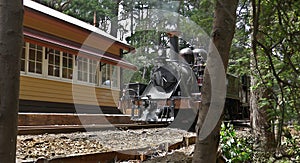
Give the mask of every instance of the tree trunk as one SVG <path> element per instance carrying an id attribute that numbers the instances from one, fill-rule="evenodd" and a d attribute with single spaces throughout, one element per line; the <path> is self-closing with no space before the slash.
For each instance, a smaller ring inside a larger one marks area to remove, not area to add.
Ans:
<path id="1" fill-rule="evenodd" d="M 20 59 L 23 37 L 22 26 L 23 28 L 23 1 L 17 0 L 0 0 L 0 148 L 0 163 L 15 163 L 16 153 L 17 120 L 18 111 L 19 103 L 18 104 L 19 92 Z"/>
<path id="2" fill-rule="evenodd" d="M 235 29 L 236 15 L 236 11 L 238 4 L 238 0 L 217 0 L 215 10 L 213 29 L 213 36 L 212 41 L 209 48 L 209 53 L 208 57 L 207 64 L 204 75 L 204 81 L 202 89 L 202 103 L 199 112 L 197 127 L 197 133 L 198 137 L 196 143 L 193 160 L 194 163 L 212 163 L 216 162 L 218 145 L 219 145 L 221 123 L 225 100 L 226 90 L 226 72 L 228 64 L 229 57 L 229 53 Z"/>
<path id="3" fill-rule="evenodd" d="M 115 16 L 111 18 L 111 26 L 110 35 L 115 36 L 113 37 L 117 37 L 118 31 L 118 14 L 119 10 L 118 7 L 119 9 L 120 0 L 117 0 L 116 3 L 117 4 L 113 4 L 116 6 L 115 10 L 113 10 L 113 15 Z"/>
<path id="4" fill-rule="evenodd" d="M 272 133 L 271 127 L 271 123 L 269 117 L 267 113 L 267 109 L 273 106 L 269 106 L 259 107 L 259 100 L 264 98 L 269 99 L 271 98 L 271 90 L 270 90 L 262 85 L 255 89 L 251 88 L 250 91 L 250 101 L 251 119 L 251 123 L 253 134 L 256 140 L 255 145 L 258 149 L 254 149 L 258 151 L 261 147 L 261 150 L 268 151 L 274 149 L 275 145 L 275 135 L 273 131 Z M 251 76 L 251 86 L 257 86 L 259 83 L 258 78 L 262 78 L 263 73 L 259 70 L 258 61 L 257 42 L 257 38 L 259 27 L 260 5 L 260 1 L 252 0 L 252 20 L 253 18 L 252 31 L 252 53 L 250 58 L 250 62 L 251 66 L 250 67 L 252 75 Z"/>
<path id="5" fill-rule="evenodd" d="M 270 151 L 274 150 L 276 146 L 275 139 L 275 135 L 273 131 L 272 130 L 272 126 L 268 116 L 267 109 L 271 108 L 272 106 L 267 105 L 263 107 L 259 107 L 258 102 L 259 104 L 259 99 L 265 99 L 263 98 L 269 99 L 270 97 L 270 91 L 265 89 L 266 88 L 258 87 L 260 88 L 252 89 L 250 91 L 250 99 L 251 119 L 251 123 L 253 134 L 255 138 L 255 146 L 257 151 Z M 257 79 L 253 76 L 251 76 L 251 85 L 257 85 Z M 250 69 L 253 70 L 253 68 Z"/>

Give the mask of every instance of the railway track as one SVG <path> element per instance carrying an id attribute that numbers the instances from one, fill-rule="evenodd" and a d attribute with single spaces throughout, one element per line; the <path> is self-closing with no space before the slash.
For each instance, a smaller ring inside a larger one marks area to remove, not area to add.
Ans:
<path id="1" fill-rule="evenodd" d="M 165 123 L 160 123 L 162 124 L 110 124 L 104 125 L 106 124 L 96 125 L 54 125 L 34 126 L 18 126 L 18 135 L 33 135 L 42 134 L 49 133 L 47 134 L 54 133 L 65 133 L 78 132 L 95 131 L 119 129 L 121 130 L 134 129 L 144 129 L 153 128 L 166 127 L 169 125 Z"/>
<path id="2" fill-rule="evenodd" d="M 129 115 L 117 114 L 72 114 L 50 113 L 19 113 L 18 124 L 18 135 L 26 135 L 30 134 L 32 135 L 48 133 L 67 133 L 76 132 L 95 131 L 113 129 L 119 129 L 123 130 L 130 129 L 134 129 L 167 127 L 170 124 L 166 123 L 159 123 L 151 124 L 141 123 L 137 123 L 131 120 Z M 249 127 L 249 120 L 236 120 L 234 121 L 224 121 L 224 123 L 230 123 L 238 127 Z"/>
<path id="3" fill-rule="evenodd" d="M 113 129 L 134 129 L 151 128 L 166 127 L 169 125 L 166 123 L 154 123 L 156 124 L 137 123 L 130 120 L 130 116 L 126 115 L 118 114 L 71 114 L 49 113 L 20 113 L 18 120 L 18 135 L 25 135 L 30 134 L 32 135 L 48 133 L 65 133 L 76 132 L 95 131 Z"/>

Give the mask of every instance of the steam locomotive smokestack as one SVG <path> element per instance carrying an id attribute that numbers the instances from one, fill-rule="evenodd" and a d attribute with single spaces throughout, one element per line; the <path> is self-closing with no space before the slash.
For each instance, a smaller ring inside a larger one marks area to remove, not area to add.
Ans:
<path id="1" fill-rule="evenodd" d="M 171 37 L 170 38 L 171 50 L 177 53 L 177 55 L 179 51 L 178 46 L 178 37 L 175 35 Z"/>
<path id="2" fill-rule="evenodd" d="M 170 49 L 171 49 L 170 55 L 170 59 L 174 60 L 178 60 L 179 59 L 178 55 L 179 51 L 178 40 L 179 40 L 177 35 L 175 34 L 178 32 L 169 32 L 171 33 L 167 33 L 169 34 L 170 42 L 170 47 L 171 45 Z"/>
<path id="3" fill-rule="evenodd" d="M 97 25 L 97 20 L 96 11 L 94 11 L 93 24 L 96 28 Z"/>

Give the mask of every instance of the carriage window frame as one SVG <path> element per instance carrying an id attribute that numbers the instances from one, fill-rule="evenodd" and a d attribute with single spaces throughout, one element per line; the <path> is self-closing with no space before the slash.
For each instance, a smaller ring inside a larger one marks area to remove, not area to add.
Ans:
<path id="1" fill-rule="evenodd" d="M 26 69 L 27 68 L 26 72 L 32 74 L 43 75 L 44 68 L 44 64 L 43 60 L 45 53 L 45 49 L 44 47 L 37 44 L 29 43 L 27 53 L 26 59 L 27 65 Z M 38 70 L 38 65 L 40 65 L 40 70 Z M 33 69 L 31 69 L 32 67 L 33 65 Z"/>
<path id="2" fill-rule="evenodd" d="M 74 62 L 75 58 L 74 55 L 69 53 L 52 48 L 48 48 L 47 46 L 46 51 L 46 55 L 47 57 L 45 59 L 45 68 L 46 66 L 45 73 L 45 77 L 51 79 L 59 79 L 63 81 L 68 81 L 73 80 L 74 76 L 75 68 L 74 64 L 76 63 Z M 50 70 L 50 66 L 52 66 L 52 68 L 56 67 L 58 70 L 59 71 L 55 74 L 57 75 L 49 74 Z M 67 60 L 67 64 L 66 66 L 64 60 Z M 67 72 L 67 76 L 65 76 L 65 69 Z M 53 55 L 53 57 L 50 56 Z M 55 58 L 56 56 L 56 60 Z"/>
<path id="3" fill-rule="evenodd" d="M 97 68 L 99 64 L 99 62 L 95 60 L 89 59 L 87 60 L 89 60 L 89 64 L 88 69 L 89 69 L 88 74 L 88 81 L 89 83 L 97 85 L 98 83 L 98 79 L 97 81 L 98 77 L 97 79 L 98 74 L 97 69 L 99 68 Z"/>
<path id="4" fill-rule="evenodd" d="M 102 87 L 105 87 L 110 88 L 111 86 L 110 72 L 111 70 L 110 65 L 105 63 L 101 63 L 100 66 L 101 66 L 100 71 L 100 82 Z"/>
<path id="5" fill-rule="evenodd" d="M 120 67 L 109 64 L 104 63 L 100 63 L 101 68 L 100 69 L 100 73 L 99 82 L 101 87 L 116 89 L 119 89 L 120 87 Z"/>
<path id="6" fill-rule="evenodd" d="M 23 41 L 22 50 L 21 57 L 20 61 L 21 67 L 20 71 L 24 73 L 26 72 L 27 63 L 26 62 L 27 55 L 25 55 L 29 53 L 27 52 L 28 48 L 27 47 L 28 43 L 24 42 Z"/>
<path id="7" fill-rule="evenodd" d="M 97 60 L 91 59 L 85 56 L 86 55 L 81 56 L 65 52 L 52 47 L 44 46 L 35 43 L 24 41 L 23 46 L 22 54 L 20 58 L 21 65 L 21 69 L 20 74 L 27 75 L 35 77 L 41 77 L 47 79 L 58 80 L 56 81 L 76 82 L 80 84 L 94 86 L 102 88 L 119 89 L 120 87 L 120 67 L 113 65 L 101 62 Z M 34 60 L 40 64 L 41 64 L 41 73 L 29 72 L 29 62 Z M 58 69 L 56 75 L 49 74 L 49 67 L 55 65 Z M 80 69 L 80 60 L 85 60 L 84 68 Z M 111 85 L 104 85 L 103 83 L 105 79 L 109 79 Z M 81 72 L 79 71 L 84 71 L 85 75 L 81 79 L 81 81 L 79 76 Z M 51 56 L 54 52 L 57 57 L 56 62 Z M 39 59 L 35 56 L 39 53 Z M 32 54 L 30 59 L 30 49 Z M 32 56 L 34 52 L 34 57 Z"/>
<path id="8" fill-rule="evenodd" d="M 83 57 L 79 56 L 78 55 L 76 60 L 77 64 L 77 73 L 76 71 L 77 75 L 77 81 L 82 82 L 86 82 L 87 84 L 88 80 L 88 58 Z"/>
<path id="9" fill-rule="evenodd" d="M 98 86 L 98 75 L 99 77 L 98 68 L 99 62 L 96 60 L 91 59 L 86 57 L 78 56 L 77 55 L 76 62 L 76 69 L 77 81 L 81 83 L 83 83 L 91 85 Z"/>
<path id="10" fill-rule="evenodd" d="M 46 48 L 47 50 L 47 76 L 50 77 L 61 78 L 62 75 L 61 74 L 62 69 L 61 60 L 61 55 L 62 55 L 61 51 L 51 48 Z"/>
<path id="11" fill-rule="evenodd" d="M 74 55 L 69 53 L 63 52 L 62 53 L 62 60 L 61 71 L 62 75 L 60 76 L 64 79 L 68 79 L 71 80 L 73 79 L 73 75 L 75 70 L 74 69 Z"/>
<path id="12" fill-rule="evenodd" d="M 45 66 L 44 60 L 45 54 L 45 47 L 34 43 L 28 42 L 24 42 L 23 44 L 21 58 L 20 56 L 21 68 L 21 74 L 25 74 L 33 76 L 44 76 Z M 37 69 L 37 64 L 39 64 L 41 69 L 40 72 L 37 72 L 36 67 Z M 30 70 L 30 64 L 34 64 L 34 70 Z M 39 52 L 41 55 L 39 58 L 39 60 L 37 56 Z M 34 58 L 33 56 L 34 54 Z"/>
<path id="13" fill-rule="evenodd" d="M 111 78 L 111 87 L 114 88 L 120 88 L 120 67 L 112 65 L 111 66 L 111 76 L 110 74 Z"/>

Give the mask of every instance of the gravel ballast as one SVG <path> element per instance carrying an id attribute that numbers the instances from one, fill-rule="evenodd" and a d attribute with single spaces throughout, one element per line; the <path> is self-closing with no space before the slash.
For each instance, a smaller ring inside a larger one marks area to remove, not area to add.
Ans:
<path id="1" fill-rule="evenodd" d="M 50 159 L 56 157 L 61 157 L 73 155 L 80 155 L 94 153 L 99 153 L 104 152 L 126 150 L 133 149 L 148 148 L 152 150 L 163 151 L 167 145 L 173 144 L 182 141 L 183 137 L 195 136 L 195 134 L 182 130 L 170 128 L 157 128 L 153 129 L 125 130 L 112 130 L 92 132 L 80 132 L 64 134 L 54 134 L 32 135 L 19 135 L 17 138 L 17 160 L 36 160 L 39 158 L 43 158 Z"/>

